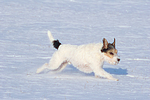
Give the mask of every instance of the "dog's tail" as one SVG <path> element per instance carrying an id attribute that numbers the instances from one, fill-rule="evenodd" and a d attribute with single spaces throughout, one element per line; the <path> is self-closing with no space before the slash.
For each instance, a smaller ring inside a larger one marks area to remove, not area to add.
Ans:
<path id="1" fill-rule="evenodd" d="M 55 40 L 52 35 L 50 31 L 48 31 L 48 36 L 50 40 L 53 44 L 54 48 L 58 49 L 61 44 L 59 41 L 60 40 Z"/>

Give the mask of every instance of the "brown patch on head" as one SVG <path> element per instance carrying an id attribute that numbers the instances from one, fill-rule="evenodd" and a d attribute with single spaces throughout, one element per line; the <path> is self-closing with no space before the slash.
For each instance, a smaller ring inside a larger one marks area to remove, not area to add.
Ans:
<path id="1" fill-rule="evenodd" d="M 115 49 L 110 49 L 109 51 L 108 49 L 106 53 L 105 51 L 105 55 L 109 57 L 109 58 L 113 58 L 117 53 L 117 50 Z"/>
<path id="2" fill-rule="evenodd" d="M 105 55 L 111 58 L 113 58 L 113 56 L 117 54 L 118 51 L 115 49 L 115 39 L 114 37 L 114 41 L 111 45 L 111 43 L 108 43 L 108 42 L 104 37 L 103 42 L 103 46 L 101 50 L 101 52 L 105 53 Z"/>
<path id="3" fill-rule="evenodd" d="M 118 50 L 115 49 L 115 53 L 117 54 Z"/>

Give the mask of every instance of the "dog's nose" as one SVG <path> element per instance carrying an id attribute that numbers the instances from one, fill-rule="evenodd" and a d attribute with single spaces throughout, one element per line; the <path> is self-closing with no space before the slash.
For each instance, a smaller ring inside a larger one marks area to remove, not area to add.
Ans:
<path id="1" fill-rule="evenodd" d="M 118 60 L 117 58 L 118 62 L 120 61 L 119 57 Z"/>

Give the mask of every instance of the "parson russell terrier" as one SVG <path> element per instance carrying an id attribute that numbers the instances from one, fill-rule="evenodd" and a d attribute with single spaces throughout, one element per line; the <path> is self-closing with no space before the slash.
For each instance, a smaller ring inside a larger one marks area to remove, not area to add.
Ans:
<path id="1" fill-rule="evenodd" d="M 77 45 L 64 44 L 62 45 L 59 41 L 54 39 L 50 31 L 48 31 L 48 36 L 50 40 L 53 44 L 54 48 L 58 49 L 53 55 L 49 63 L 45 63 L 42 67 L 37 69 L 37 73 L 39 73 L 47 69 L 60 72 L 61 71 L 68 65 L 66 64 L 71 64 L 78 69 L 83 72 L 88 73 L 94 72 L 96 77 L 103 77 L 112 80 L 118 81 L 119 80 L 115 78 L 114 79 L 112 75 L 108 73 L 103 69 L 103 65 L 104 61 L 105 61 L 113 65 L 115 65 L 119 63 L 120 59 L 117 54 L 117 51 L 115 47 L 115 39 L 114 37 L 114 41 L 112 44 L 108 42 L 104 37 L 103 42 L 104 43 L 100 43 L 94 44 L 96 43 L 90 44 L 77 46 Z"/>

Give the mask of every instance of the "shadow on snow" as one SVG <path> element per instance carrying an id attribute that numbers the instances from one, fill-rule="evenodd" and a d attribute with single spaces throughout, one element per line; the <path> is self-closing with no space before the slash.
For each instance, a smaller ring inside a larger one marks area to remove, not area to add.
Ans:
<path id="1" fill-rule="evenodd" d="M 117 69 L 113 68 L 104 68 L 105 71 L 111 74 L 120 75 L 127 75 L 128 73 L 127 74 L 127 69 L 123 69 L 121 68 Z"/>
<path id="2" fill-rule="evenodd" d="M 66 68 L 60 73 L 63 74 L 67 74 L 71 75 L 69 74 L 73 75 L 77 75 L 80 74 L 78 75 L 89 76 L 94 76 L 94 75 L 93 71 L 92 73 L 85 73 L 80 71 L 76 68 L 74 66 L 70 65 L 71 66 L 66 66 L 70 68 Z M 119 69 L 111 68 L 103 68 L 105 71 L 111 74 L 118 75 L 127 75 L 128 73 L 127 74 L 127 69 L 117 68 Z"/>

